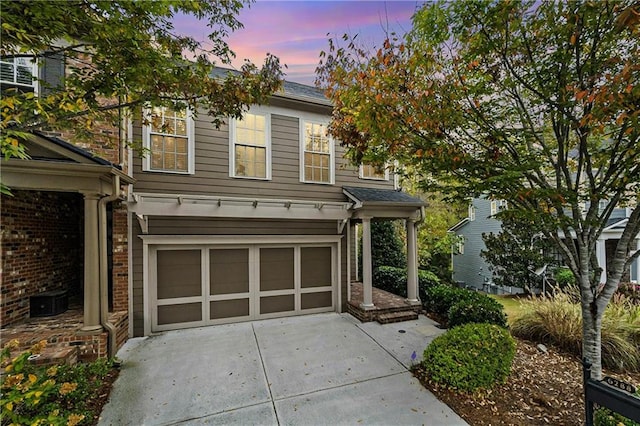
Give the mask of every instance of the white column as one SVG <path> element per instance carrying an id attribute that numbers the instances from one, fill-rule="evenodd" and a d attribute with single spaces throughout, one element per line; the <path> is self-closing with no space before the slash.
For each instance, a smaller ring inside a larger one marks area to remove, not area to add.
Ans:
<path id="1" fill-rule="evenodd" d="M 81 331 L 94 331 L 103 329 L 100 324 L 99 295 L 99 244 L 98 221 L 98 206 L 99 194 L 84 194 L 84 309 L 84 324 Z"/>
<path id="2" fill-rule="evenodd" d="M 602 273 L 600 279 L 600 283 L 602 284 L 606 283 L 607 277 L 607 272 L 606 249 L 606 239 L 598 239 L 596 246 L 596 254 L 598 261 L 599 266 L 602 268 Z"/>
<path id="3" fill-rule="evenodd" d="M 415 220 L 406 220 L 407 244 L 407 298 L 409 303 L 414 304 L 419 304 L 418 295 L 418 284 L 417 239 L 417 224 Z"/>
<path id="4" fill-rule="evenodd" d="M 363 232 L 363 247 L 362 251 L 363 267 L 362 275 L 363 281 L 363 303 L 359 306 L 364 309 L 370 309 L 374 308 L 372 296 L 372 270 L 371 247 L 371 228 L 370 217 L 362 218 Z"/>

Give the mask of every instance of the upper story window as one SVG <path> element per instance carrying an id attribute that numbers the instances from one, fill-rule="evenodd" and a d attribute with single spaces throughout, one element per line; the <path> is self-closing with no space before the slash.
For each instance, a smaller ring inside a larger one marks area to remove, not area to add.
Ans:
<path id="1" fill-rule="evenodd" d="M 490 209 L 490 215 L 493 216 L 497 214 L 498 212 L 498 201 L 496 200 L 491 200 Z"/>
<path id="2" fill-rule="evenodd" d="M 316 183 L 333 184 L 335 179 L 334 160 L 334 150 L 333 141 L 329 136 L 327 132 L 327 125 L 323 123 L 303 121 L 301 128 L 301 149 L 302 153 L 301 158 L 301 182 Z"/>
<path id="3" fill-rule="evenodd" d="M 361 179 L 382 180 L 389 180 L 389 172 L 387 167 L 383 166 L 377 166 L 370 164 L 362 164 L 359 169 L 359 176 Z"/>
<path id="4" fill-rule="evenodd" d="M 243 115 L 242 119 L 233 119 L 230 123 L 230 176 L 237 177 L 259 179 L 271 179 L 271 145 L 269 115 L 265 113 L 248 112 Z"/>
<path id="5" fill-rule="evenodd" d="M 176 110 L 166 107 L 155 107 L 147 112 L 148 124 L 143 126 L 143 146 L 150 151 L 143 161 L 143 170 L 150 171 L 190 174 L 195 173 L 195 150 L 193 118 L 188 110 Z"/>
<path id="6" fill-rule="evenodd" d="M 35 88 L 37 73 L 37 65 L 34 58 L 21 57 L 17 58 L 4 58 L 0 59 L 0 81 L 7 84 L 16 85 Z"/>
<path id="7" fill-rule="evenodd" d="M 473 204 L 469 204 L 468 211 L 468 215 L 469 221 L 475 221 L 476 215 L 476 210 Z"/>

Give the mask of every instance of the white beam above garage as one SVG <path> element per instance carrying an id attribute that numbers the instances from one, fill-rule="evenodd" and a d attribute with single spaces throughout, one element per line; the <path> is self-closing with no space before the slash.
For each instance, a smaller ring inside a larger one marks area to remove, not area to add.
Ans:
<path id="1" fill-rule="evenodd" d="M 140 193 L 132 193 L 128 205 L 129 211 L 141 216 L 179 216 L 202 217 L 242 218 L 259 219 L 293 219 L 316 220 L 347 220 L 351 215 L 350 208 L 352 203 L 344 202 L 336 202 L 301 200 L 252 198 L 225 197 L 198 195 L 170 194 Z"/>

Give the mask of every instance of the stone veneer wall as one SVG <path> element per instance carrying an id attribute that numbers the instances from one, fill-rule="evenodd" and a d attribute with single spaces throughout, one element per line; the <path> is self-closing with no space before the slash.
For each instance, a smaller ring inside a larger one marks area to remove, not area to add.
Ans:
<path id="1" fill-rule="evenodd" d="M 0 302 L 0 324 L 4 327 L 29 318 L 29 296 L 50 290 L 67 289 L 70 296 L 81 296 L 83 276 L 83 202 L 81 194 L 32 191 L 13 191 L 13 196 L 2 196 L 0 210 L 2 246 L 2 282 Z"/>

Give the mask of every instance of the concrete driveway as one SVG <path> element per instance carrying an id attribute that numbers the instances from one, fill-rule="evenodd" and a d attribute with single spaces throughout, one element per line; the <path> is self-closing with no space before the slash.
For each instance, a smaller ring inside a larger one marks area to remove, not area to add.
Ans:
<path id="1" fill-rule="evenodd" d="M 415 321 L 384 325 L 376 323 L 361 323 L 349 315 L 331 313 L 199 328 L 164 333 L 145 338 L 130 339 L 117 355 L 123 360 L 123 367 L 101 416 L 99 425 L 174 425 L 229 424 L 252 425 L 337 425 L 341 424 L 422 425 L 452 425 L 467 424 L 447 406 L 439 401 L 408 372 L 414 350 L 418 361 L 426 345 L 441 332 L 429 319 L 422 317 Z"/>

